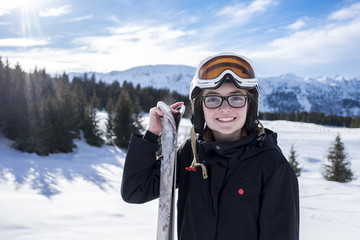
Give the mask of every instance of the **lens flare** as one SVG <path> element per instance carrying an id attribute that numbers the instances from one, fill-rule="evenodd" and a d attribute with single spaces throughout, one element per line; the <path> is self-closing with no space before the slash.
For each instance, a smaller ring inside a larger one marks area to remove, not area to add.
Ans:
<path id="1" fill-rule="evenodd" d="M 41 8 L 41 0 L 18 0 L 18 3 L 21 10 L 21 29 L 22 35 L 24 38 L 36 36 L 41 38 L 42 34 L 40 22 L 38 16 L 39 9 Z"/>

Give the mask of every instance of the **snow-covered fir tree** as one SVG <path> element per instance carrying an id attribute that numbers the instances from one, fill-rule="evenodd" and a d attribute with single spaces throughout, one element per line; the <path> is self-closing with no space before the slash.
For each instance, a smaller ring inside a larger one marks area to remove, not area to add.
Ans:
<path id="1" fill-rule="evenodd" d="M 350 168 L 350 162 L 346 153 L 345 154 L 345 149 L 344 144 L 341 140 L 339 133 L 335 139 L 334 143 L 329 147 L 329 151 L 327 157 L 329 164 L 323 164 L 323 175 L 326 180 L 340 182 L 344 183 L 352 181 L 354 178 L 353 173 Z"/>
<path id="2" fill-rule="evenodd" d="M 289 160 L 288 160 L 297 177 L 299 177 L 301 174 L 302 169 L 299 165 L 299 162 L 297 161 L 298 155 L 295 150 L 294 147 L 294 145 L 292 145 L 290 151 Z"/>

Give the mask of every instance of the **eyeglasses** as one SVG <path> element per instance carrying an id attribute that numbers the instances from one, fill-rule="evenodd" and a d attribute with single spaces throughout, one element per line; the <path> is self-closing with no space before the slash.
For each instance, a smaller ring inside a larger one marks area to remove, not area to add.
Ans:
<path id="1" fill-rule="evenodd" d="M 205 107 L 211 109 L 219 108 L 222 104 L 224 100 L 226 100 L 229 106 L 230 106 L 234 108 L 241 108 L 245 106 L 246 105 L 247 97 L 249 96 L 245 95 L 233 95 L 225 97 L 219 96 L 204 96 L 202 97 Z"/>

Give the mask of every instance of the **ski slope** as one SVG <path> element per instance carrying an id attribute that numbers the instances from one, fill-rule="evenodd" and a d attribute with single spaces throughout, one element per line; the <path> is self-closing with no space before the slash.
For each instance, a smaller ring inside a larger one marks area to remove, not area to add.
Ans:
<path id="1" fill-rule="evenodd" d="M 133 240 L 156 239 L 157 200 L 141 205 L 135 205 L 124 203 L 119 195 L 125 152 L 114 147 L 106 146 L 100 148 L 88 146 L 83 140 L 76 141 L 77 147 L 73 153 L 65 154 L 53 154 L 48 157 L 40 157 L 34 154 L 20 153 L 11 148 L 11 142 L 0 136 L 0 240 L 58 240 L 76 240 L 80 239 L 93 240 Z M 313 124 L 278 121 L 265 121 L 264 126 L 278 132 L 278 141 L 285 155 L 289 155 L 292 143 L 298 155 L 298 160 L 303 168 L 303 173 L 299 179 L 301 215 L 300 239 L 305 240 L 325 239 L 330 240 L 359 240 L 360 231 L 360 129 L 352 129 L 320 126 Z M 339 132 L 352 164 L 357 180 L 344 184 L 324 181 L 320 172 L 321 164 L 326 163 L 327 150 Z M 190 125 L 188 118 L 181 121 L 179 143 L 188 136 Z M 105 114 L 100 112 L 100 118 L 105 119 Z M 146 116 L 144 122 L 146 127 Z"/>

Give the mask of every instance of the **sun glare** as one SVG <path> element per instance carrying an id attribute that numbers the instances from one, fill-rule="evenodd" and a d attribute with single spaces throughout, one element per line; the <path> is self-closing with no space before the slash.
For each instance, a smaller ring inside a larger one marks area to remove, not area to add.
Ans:
<path id="1" fill-rule="evenodd" d="M 14 0 L 18 6 L 21 10 L 21 31 L 24 38 L 29 37 L 37 36 L 38 37 L 42 35 L 40 24 L 38 17 L 38 12 L 40 11 L 41 7 L 41 2 L 44 0 Z"/>
<path id="2" fill-rule="evenodd" d="M 36 8 L 40 7 L 40 5 L 43 0 L 15 0 L 16 3 L 17 1 L 18 6 L 22 8 Z"/>

